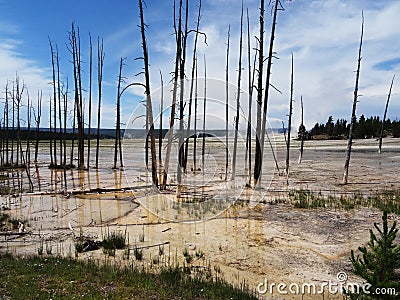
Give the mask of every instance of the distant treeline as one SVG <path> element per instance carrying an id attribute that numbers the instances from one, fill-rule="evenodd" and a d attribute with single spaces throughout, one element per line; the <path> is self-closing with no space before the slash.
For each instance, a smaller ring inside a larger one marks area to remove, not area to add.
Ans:
<path id="1" fill-rule="evenodd" d="M 312 129 L 307 131 L 303 128 L 299 127 L 299 139 L 303 133 L 304 135 L 304 139 L 347 139 L 348 137 L 350 125 L 347 120 L 343 119 L 334 120 L 332 116 L 330 116 L 325 124 L 321 123 L 316 123 Z M 354 125 L 353 132 L 353 138 L 359 139 L 374 138 L 379 138 L 382 128 L 382 121 L 379 116 L 369 117 L 367 120 L 364 115 L 361 115 Z M 387 119 L 383 125 L 383 137 L 390 136 L 396 138 L 400 137 L 400 121 Z"/>

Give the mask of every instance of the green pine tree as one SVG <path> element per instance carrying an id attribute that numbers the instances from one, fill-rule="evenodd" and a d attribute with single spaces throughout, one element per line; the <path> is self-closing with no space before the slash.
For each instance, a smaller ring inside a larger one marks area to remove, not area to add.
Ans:
<path id="1" fill-rule="evenodd" d="M 351 299 L 400 299 L 400 245 L 396 245 L 395 241 L 398 231 L 397 222 L 393 222 L 389 230 L 386 210 L 382 215 L 383 229 L 380 228 L 376 222 L 374 226 L 378 232 L 377 236 L 371 228 L 370 233 L 370 240 L 367 247 L 362 246 L 357 249 L 362 253 L 355 256 L 353 249 L 351 252 L 351 260 L 353 267 L 354 273 L 362 278 L 371 285 L 370 294 L 352 295 Z M 378 287 L 381 291 L 382 288 L 392 288 L 396 289 L 397 295 L 379 295 L 375 292 Z"/>

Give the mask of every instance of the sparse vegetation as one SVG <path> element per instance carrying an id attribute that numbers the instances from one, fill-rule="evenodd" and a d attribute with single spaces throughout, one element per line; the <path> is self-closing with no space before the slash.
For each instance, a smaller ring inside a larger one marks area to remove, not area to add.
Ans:
<path id="1" fill-rule="evenodd" d="M 126 244 L 126 240 L 125 235 L 120 232 L 111 232 L 113 233 L 108 233 L 106 237 L 104 239 L 102 243 L 103 248 L 108 250 L 113 249 L 122 249 L 124 248 Z"/>
<path id="2" fill-rule="evenodd" d="M 136 260 L 141 261 L 143 257 L 143 249 L 140 248 L 136 246 L 134 248 L 134 255 Z"/>
<path id="3" fill-rule="evenodd" d="M 181 268 L 162 268 L 159 274 L 152 274 L 132 266 L 121 268 L 107 263 L 100 265 L 93 262 L 85 262 L 72 259 L 49 257 L 45 259 L 38 257 L 33 257 L 25 259 L 16 258 L 9 255 L 2 255 L 0 259 L 0 271 L 1 292 L 4 297 L 15 299 L 32 299 L 33 294 L 36 299 L 46 299 L 50 298 L 65 299 L 81 298 L 100 299 L 108 298 L 117 299 L 173 299 L 177 297 L 184 299 L 257 299 L 250 291 L 237 289 L 220 278 L 216 280 L 212 278 L 207 279 L 206 276 L 186 276 Z"/>

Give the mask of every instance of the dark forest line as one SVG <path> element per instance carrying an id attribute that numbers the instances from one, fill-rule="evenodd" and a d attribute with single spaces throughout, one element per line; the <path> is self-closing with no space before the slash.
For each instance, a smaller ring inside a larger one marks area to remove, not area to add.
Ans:
<path id="1" fill-rule="evenodd" d="M 361 115 L 358 120 L 355 120 L 353 131 L 353 138 L 358 139 L 375 138 L 379 138 L 383 125 L 383 137 L 387 137 L 390 136 L 394 138 L 400 138 L 400 120 L 393 120 L 387 119 L 383 123 L 379 116 L 371 116 L 367 118 L 363 115 Z M 312 129 L 308 130 L 303 126 L 299 125 L 298 136 L 299 139 L 303 138 L 307 140 L 314 139 L 347 139 L 349 134 L 350 124 L 346 119 L 338 119 L 335 121 L 333 117 L 330 115 L 326 123 L 316 123 Z"/>

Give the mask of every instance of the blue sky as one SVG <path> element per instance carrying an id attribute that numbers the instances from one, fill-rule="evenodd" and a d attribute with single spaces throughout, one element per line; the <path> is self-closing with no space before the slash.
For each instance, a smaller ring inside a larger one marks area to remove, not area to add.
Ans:
<path id="1" fill-rule="evenodd" d="M 326 122 L 329 115 L 339 118 L 350 118 L 361 20 L 361 9 L 365 12 L 365 35 L 360 83 L 360 101 L 356 114 L 382 115 L 391 78 L 400 68 L 400 17 L 400 2 L 396 0 L 373 1 L 369 0 L 294 0 L 282 2 L 286 10 L 279 13 L 275 50 L 279 59 L 274 61 L 272 83 L 283 93 L 272 92 L 268 113 L 271 120 L 286 119 L 289 98 L 290 76 L 290 54 L 294 53 L 295 67 L 295 99 L 294 116 L 296 128 L 300 118 L 300 95 L 304 98 L 306 124 L 309 129 L 316 122 Z M 0 0 L 0 84 L 2 88 L 18 74 L 25 83 L 33 100 L 38 90 L 43 90 L 44 111 L 51 93 L 51 61 L 48 37 L 58 46 L 61 62 L 62 79 L 72 78 L 71 56 L 67 49 L 68 35 L 73 20 L 80 29 L 84 72 L 84 87 L 88 90 L 88 34 L 92 35 L 94 47 L 98 36 L 104 39 L 105 50 L 103 112 L 102 127 L 113 127 L 115 122 L 116 85 L 120 56 L 125 58 L 124 74 L 128 83 L 143 80 L 140 76 L 134 76 L 142 69 L 142 62 L 134 59 L 141 56 L 137 0 L 108 1 L 104 0 L 56 1 L 32 0 Z M 236 85 L 239 36 L 240 9 L 241 3 L 237 0 L 203 0 L 202 16 L 200 29 L 207 34 L 208 47 L 200 37 L 198 57 L 207 56 L 207 77 L 224 80 L 226 39 L 227 27 L 231 26 L 230 80 Z M 165 83 L 171 79 L 170 72 L 174 70 L 173 0 L 148 0 L 144 11 L 146 22 L 149 26 L 147 32 L 150 55 L 152 90 L 160 87 L 159 70 L 163 73 Z M 123 95 L 123 122 L 126 123 L 143 95 L 143 90 L 137 86 Z M 244 7 L 249 9 L 252 37 L 258 33 L 258 14 L 259 0 L 244 0 Z M 395 81 L 389 113 L 390 118 L 400 117 L 399 86 L 398 77 Z M 198 0 L 190 0 L 190 15 L 189 26 L 195 28 Z M 266 39 L 268 42 L 271 15 L 269 7 L 266 12 Z M 247 90 L 247 61 L 244 60 L 243 88 Z M 189 44 L 187 74 L 190 75 L 191 56 Z M 97 93 L 94 89 L 94 111 L 96 107 Z M 46 127 L 47 117 L 45 111 L 42 126 Z M 199 70 L 203 70 L 203 60 L 199 58 Z M 219 111 L 218 107 L 210 105 L 209 110 Z M 155 96 L 155 111 L 160 107 Z M 256 46 L 253 37 L 251 46 Z M 93 125 L 97 120 L 93 114 Z M 243 103 L 244 111 L 248 105 Z"/>

